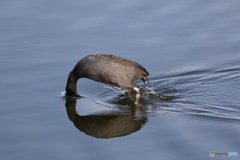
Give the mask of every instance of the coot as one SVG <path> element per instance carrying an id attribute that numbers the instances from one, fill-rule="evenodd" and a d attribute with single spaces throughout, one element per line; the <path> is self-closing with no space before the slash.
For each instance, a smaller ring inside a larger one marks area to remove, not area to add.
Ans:
<path id="1" fill-rule="evenodd" d="M 149 74 L 144 67 L 137 63 L 132 61 L 115 55 L 105 54 L 96 54 L 92 55 L 89 55 L 80 60 L 69 74 L 66 86 L 66 96 L 76 97 L 80 97 L 78 93 L 77 92 L 76 84 L 79 78 L 86 78 L 99 82 L 117 86 L 117 87 L 124 88 L 130 88 L 135 90 L 138 96 L 136 97 L 139 97 L 139 89 L 132 83 L 138 79 L 142 79 L 144 83 L 149 80 L 146 78 Z"/>

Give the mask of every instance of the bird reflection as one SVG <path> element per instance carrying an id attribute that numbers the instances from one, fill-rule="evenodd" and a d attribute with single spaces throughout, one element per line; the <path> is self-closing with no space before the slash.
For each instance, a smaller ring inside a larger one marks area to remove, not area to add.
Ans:
<path id="1" fill-rule="evenodd" d="M 76 111 L 76 104 L 77 100 L 73 98 L 68 98 L 70 99 L 66 99 L 66 103 L 65 104 L 68 117 L 74 124 L 76 128 L 88 135 L 93 137 L 100 138 L 105 138 L 103 139 L 118 137 L 125 136 L 137 131 L 141 128 L 143 124 L 145 124 L 147 120 L 146 112 L 143 108 L 145 107 L 129 107 L 131 108 L 129 112 L 113 111 L 110 112 L 112 113 L 96 113 L 92 115 L 80 116 Z"/>

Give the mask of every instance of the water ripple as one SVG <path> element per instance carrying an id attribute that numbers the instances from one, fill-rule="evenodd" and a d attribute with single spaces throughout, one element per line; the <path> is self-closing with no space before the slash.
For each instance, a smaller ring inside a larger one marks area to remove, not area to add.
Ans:
<path id="1" fill-rule="evenodd" d="M 188 117 L 208 120 L 227 121 L 240 121 L 239 94 L 239 89 L 240 66 L 234 66 L 218 68 L 191 70 L 173 73 L 158 75 L 153 75 L 148 78 L 150 82 L 143 85 L 141 81 L 137 81 L 136 85 L 140 86 L 141 96 L 138 106 L 143 107 L 147 110 L 149 117 L 158 114 L 177 114 Z M 112 108 L 116 108 L 125 109 L 133 107 L 136 99 L 134 91 L 106 85 L 100 89 L 95 87 L 87 91 L 86 96 L 92 98 L 87 98 L 87 103 L 94 103 L 94 104 Z"/>

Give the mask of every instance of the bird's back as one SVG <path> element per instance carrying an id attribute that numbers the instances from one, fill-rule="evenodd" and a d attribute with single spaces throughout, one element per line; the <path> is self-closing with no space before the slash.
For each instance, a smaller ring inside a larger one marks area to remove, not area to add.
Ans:
<path id="1" fill-rule="evenodd" d="M 138 79 L 147 80 L 147 77 L 149 74 L 144 67 L 137 63 L 118 56 L 106 54 L 95 54 L 93 55 L 89 55 L 84 58 L 78 62 L 73 70 L 78 76 L 79 77 L 83 77 L 91 79 L 100 82 L 118 86 L 118 87 L 127 88 L 131 88 L 135 85 L 131 84 Z"/>

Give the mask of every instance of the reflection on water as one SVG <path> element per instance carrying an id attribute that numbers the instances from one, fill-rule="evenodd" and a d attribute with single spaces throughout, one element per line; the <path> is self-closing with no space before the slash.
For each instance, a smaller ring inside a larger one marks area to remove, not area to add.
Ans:
<path id="1" fill-rule="evenodd" d="M 137 106 L 132 108 L 127 111 L 117 110 L 109 112 L 104 112 L 96 113 L 92 115 L 82 116 L 76 112 L 76 106 L 77 100 L 73 98 L 67 98 L 65 104 L 67 113 L 69 118 L 74 124 L 76 128 L 88 135 L 91 136 L 98 138 L 111 138 L 123 136 L 128 135 L 141 129 L 142 125 L 146 123 L 147 119 L 146 112 L 144 114 L 144 110 L 142 110 L 141 109 L 141 114 L 138 113 L 140 110 Z"/>

